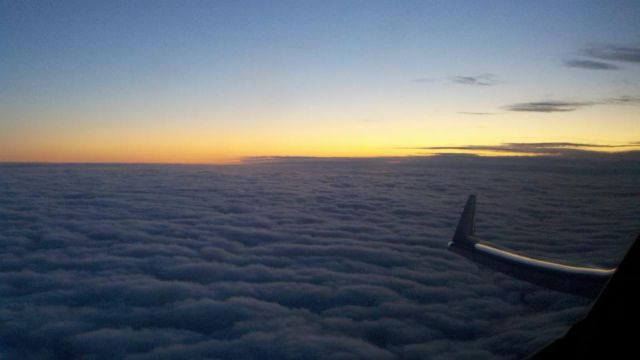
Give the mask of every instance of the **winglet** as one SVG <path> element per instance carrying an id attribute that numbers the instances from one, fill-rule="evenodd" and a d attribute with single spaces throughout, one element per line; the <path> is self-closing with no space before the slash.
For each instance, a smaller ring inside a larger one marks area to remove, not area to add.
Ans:
<path id="1" fill-rule="evenodd" d="M 467 201 L 457 226 L 455 234 L 450 245 L 454 244 L 461 245 L 472 245 L 476 242 L 469 237 L 475 234 L 475 219 L 476 197 L 475 195 L 470 195 Z"/>

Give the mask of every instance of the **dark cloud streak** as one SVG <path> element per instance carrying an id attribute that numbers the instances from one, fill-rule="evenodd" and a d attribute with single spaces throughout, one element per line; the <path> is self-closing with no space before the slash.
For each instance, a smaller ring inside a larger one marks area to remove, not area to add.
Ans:
<path id="1" fill-rule="evenodd" d="M 640 63 L 640 47 L 635 47 L 611 45 L 595 45 L 584 48 L 581 52 L 586 55 L 596 59 L 605 60 L 634 63 Z"/>
<path id="2" fill-rule="evenodd" d="M 601 99 L 596 101 L 584 101 L 580 102 L 574 101 L 542 101 L 518 103 L 504 106 L 505 110 L 518 112 L 540 112 L 544 113 L 559 112 L 568 112 L 575 111 L 582 108 L 599 105 L 640 105 L 640 97 L 627 95 L 623 95 L 621 96 Z"/>
<path id="3" fill-rule="evenodd" d="M 446 146 L 420 147 L 415 149 L 426 150 L 454 150 L 474 152 L 485 152 L 487 151 L 499 153 L 504 153 L 534 155 L 559 156 L 578 156 L 585 157 L 602 155 L 601 151 L 607 149 L 623 149 L 637 146 L 637 143 L 632 143 L 620 145 L 579 143 L 567 142 L 535 142 L 531 143 L 505 143 L 498 145 L 478 145 Z"/>
<path id="4" fill-rule="evenodd" d="M 520 112 L 541 112 L 545 113 L 558 112 L 567 112 L 574 111 L 581 108 L 597 104 L 593 102 L 576 102 L 554 101 L 540 101 L 538 102 L 532 102 L 518 103 L 505 106 L 506 110 Z"/>
<path id="5" fill-rule="evenodd" d="M 494 74 L 488 73 L 472 76 L 455 76 L 451 78 L 451 82 L 459 84 L 477 86 L 491 86 L 499 84 L 499 82 Z"/>
<path id="6" fill-rule="evenodd" d="M 578 68 L 594 70 L 618 70 L 619 68 L 618 66 L 600 61 L 588 60 L 572 59 L 574 60 L 568 60 L 564 62 L 565 66 L 573 68 Z"/>
<path id="7" fill-rule="evenodd" d="M 632 96 L 624 95 L 626 96 L 622 96 L 610 98 L 605 99 L 601 101 L 601 104 L 622 105 L 640 105 L 640 97 L 636 96 Z"/>

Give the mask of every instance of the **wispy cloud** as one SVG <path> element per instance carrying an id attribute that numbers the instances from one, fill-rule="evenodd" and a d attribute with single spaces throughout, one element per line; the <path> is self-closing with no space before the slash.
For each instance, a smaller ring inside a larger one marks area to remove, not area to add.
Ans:
<path id="1" fill-rule="evenodd" d="M 457 112 L 458 114 L 469 115 L 481 116 L 488 115 L 493 115 L 496 113 L 488 112 Z"/>
<path id="2" fill-rule="evenodd" d="M 451 78 L 451 81 L 458 84 L 478 86 L 492 86 L 500 83 L 499 82 L 494 74 L 488 73 L 472 76 L 455 76 Z"/>
<path id="3" fill-rule="evenodd" d="M 621 145 L 563 142 L 534 142 L 530 143 L 504 143 L 497 145 L 474 145 L 452 146 L 441 146 L 419 147 L 414 149 L 419 150 L 431 150 L 437 153 L 441 151 L 485 152 L 492 152 L 510 154 L 537 155 L 567 156 L 584 155 L 600 153 L 604 150 L 632 148 L 638 146 L 638 142 L 633 142 Z"/>
<path id="4" fill-rule="evenodd" d="M 554 101 L 540 101 L 538 102 L 530 102 L 518 103 L 505 106 L 504 108 L 510 111 L 527 112 L 542 112 L 546 113 L 555 112 L 567 112 L 576 110 L 583 107 L 595 105 L 595 102 L 576 102 Z"/>
<path id="5" fill-rule="evenodd" d="M 602 44 L 598 45 L 592 45 L 582 48 L 579 52 L 580 57 L 586 57 L 589 59 L 571 59 L 563 61 L 566 67 L 594 70 L 620 70 L 619 66 L 606 61 L 634 63 L 640 63 L 640 47 L 620 46 L 608 44 Z"/>
<path id="6" fill-rule="evenodd" d="M 593 101 L 541 101 L 517 103 L 504 106 L 503 108 L 509 111 L 526 112 L 540 112 L 544 113 L 557 112 L 568 112 L 577 110 L 581 108 L 598 105 L 640 105 L 640 96 L 623 95 L 615 97 L 605 98 Z"/>
<path id="7" fill-rule="evenodd" d="M 603 99 L 601 102 L 603 104 L 609 104 L 630 105 L 640 105 L 640 96 L 633 96 L 623 95 L 625 96 L 620 96 L 612 98 Z"/>
<path id="8" fill-rule="evenodd" d="M 617 70 L 620 68 L 613 64 L 608 63 L 604 62 L 591 60 L 586 60 L 575 59 L 569 60 L 564 61 L 565 66 L 574 68 L 578 68 L 594 70 Z"/>
<path id="9" fill-rule="evenodd" d="M 451 83 L 458 84 L 476 86 L 491 86 L 496 85 L 502 83 L 495 74 L 489 73 L 484 73 L 477 75 L 460 75 L 452 76 L 444 78 L 432 77 L 417 77 L 411 80 L 412 82 L 422 84 L 432 83 L 447 84 Z"/>
<path id="10" fill-rule="evenodd" d="M 581 53 L 587 56 L 597 59 L 615 61 L 636 63 L 640 63 L 640 47 L 630 47 L 611 45 L 593 45 L 582 49 Z"/>

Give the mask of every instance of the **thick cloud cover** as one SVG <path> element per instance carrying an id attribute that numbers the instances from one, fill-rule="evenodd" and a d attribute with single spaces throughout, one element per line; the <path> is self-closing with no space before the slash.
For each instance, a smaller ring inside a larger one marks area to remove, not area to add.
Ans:
<path id="1" fill-rule="evenodd" d="M 587 265 L 614 266 L 639 227 L 638 162 L 620 163 L 531 159 L 483 159 L 446 156 L 428 159 L 318 160 L 294 159 L 237 166 L 0 165 L 0 357 L 14 359 L 106 359 L 127 357 L 133 359 L 318 359 L 520 358 L 560 334 L 585 311 L 589 301 L 531 285 L 482 268 L 447 251 L 446 246 L 468 193 L 479 195 L 478 232 L 488 240 L 529 254 Z"/>

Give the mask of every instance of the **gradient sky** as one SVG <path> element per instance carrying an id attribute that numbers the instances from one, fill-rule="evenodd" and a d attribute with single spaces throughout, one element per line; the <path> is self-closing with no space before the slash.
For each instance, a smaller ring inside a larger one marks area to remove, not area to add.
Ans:
<path id="1" fill-rule="evenodd" d="M 621 145 L 640 141 L 640 1 L 159 1 L 0 1 L 0 161 L 129 162 L 222 162 L 246 156 L 391 156 L 423 153 L 422 147 L 477 145 L 494 145 L 507 142 L 568 142 Z"/>

